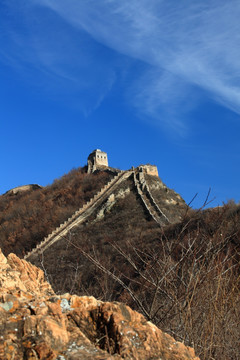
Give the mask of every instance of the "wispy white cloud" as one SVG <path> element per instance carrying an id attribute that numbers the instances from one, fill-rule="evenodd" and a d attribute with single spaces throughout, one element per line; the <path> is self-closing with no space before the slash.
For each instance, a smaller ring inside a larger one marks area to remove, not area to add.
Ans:
<path id="1" fill-rule="evenodd" d="M 142 113 L 165 125 L 169 124 L 181 132 L 185 132 L 186 126 L 181 115 L 188 112 L 198 102 L 196 97 L 189 95 L 198 88 L 208 96 L 228 108 L 240 114 L 240 69 L 239 65 L 240 51 L 240 2 L 236 0 L 202 0 L 197 2 L 185 0 L 180 2 L 159 0 L 103 0 L 99 1 L 91 0 L 32 0 L 31 4 L 40 7 L 44 6 L 65 20 L 71 27 L 79 30 L 78 36 L 83 37 L 87 34 L 97 42 L 119 53 L 147 64 L 146 68 L 130 86 L 133 104 Z M 60 61 L 56 63 L 56 44 L 53 48 L 55 52 L 41 48 L 38 39 L 35 45 L 35 54 L 38 54 L 39 63 L 64 76 L 76 79 L 74 72 L 65 64 L 70 62 L 70 58 L 66 59 L 66 53 L 57 52 Z M 76 65 L 76 57 L 81 58 L 81 63 L 88 62 L 88 58 L 84 60 L 85 55 L 96 57 L 96 53 L 88 46 L 81 47 L 81 42 L 73 39 L 70 42 L 76 56 L 73 60 Z M 110 79 L 116 78 L 112 75 L 115 65 L 109 59 L 104 67 L 105 60 L 98 56 L 100 66 Z M 107 85 L 98 98 L 103 98 L 111 86 Z M 57 40 L 61 44 L 65 42 L 61 37 Z M 108 75 L 107 67 L 111 68 Z M 191 104 L 187 103 L 190 96 Z M 92 68 L 97 63 L 93 61 Z"/>
<path id="2" fill-rule="evenodd" d="M 72 107 L 80 109 L 86 117 L 100 105 L 113 86 L 116 78 L 115 69 L 116 63 L 114 56 L 110 56 L 111 50 L 105 51 L 104 57 L 101 56 L 102 46 L 94 41 L 89 34 L 82 30 L 77 31 L 60 18 L 58 14 L 43 7 L 37 7 L 21 2 L 17 8 L 11 3 L 5 2 L 5 17 L 0 13 L 0 63 L 13 67 L 21 78 L 33 84 L 37 87 L 48 93 L 51 98 L 69 103 Z"/>
<path id="3" fill-rule="evenodd" d="M 167 71 L 159 69 L 155 67 L 143 73 L 133 84 L 127 92 L 127 97 L 132 100 L 132 104 L 137 110 L 140 117 L 149 121 L 155 125 L 163 128 L 170 133 L 174 130 L 178 134 L 184 136 L 188 134 L 188 128 L 187 119 L 182 120 L 183 114 L 189 113 L 194 108 L 198 102 L 194 91 L 192 91 L 192 87 L 180 78 Z"/>

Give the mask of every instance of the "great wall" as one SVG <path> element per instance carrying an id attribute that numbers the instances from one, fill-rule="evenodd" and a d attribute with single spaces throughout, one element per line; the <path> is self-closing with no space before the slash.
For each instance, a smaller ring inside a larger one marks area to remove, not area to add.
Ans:
<path id="1" fill-rule="evenodd" d="M 127 171 L 125 172 L 121 172 L 117 175 L 107 184 L 92 198 L 78 210 L 69 218 L 51 233 L 40 243 L 31 251 L 25 255 L 24 259 L 28 259 L 32 255 L 39 251 L 43 251 L 60 239 L 62 238 L 74 227 L 81 224 L 86 218 L 92 214 L 92 213 L 103 200 L 108 197 L 115 187 L 119 185 L 123 181 L 131 175 L 131 172 Z"/>
<path id="2" fill-rule="evenodd" d="M 78 226 L 84 222 L 97 208 L 101 207 L 101 205 L 119 186 L 123 182 L 132 177 L 137 193 L 150 217 L 160 225 L 166 225 L 169 221 L 166 215 L 159 208 L 151 194 L 145 179 L 143 180 L 143 173 L 137 169 L 131 169 L 133 170 L 123 171 L 119 173 L 107 184 L 91 199 L 78 210 L 67 220 L 58 227 L 33 249 L 25 255 L 24 259 L 29 259 L 33 255 L 44 251 L 59 240 L 64 238 L 70 231 L 73 227 Z M 142 178 L 141 182 L 139 178 Z"/>
<path id="3" fill-rule="evenodd" d="M 24 259 L 28 259 L 32 256 L 44 251 L 59 240 L 64 238 L 73 228 L 85 222 L 89 216 L 93 214 L 95 210 L 100 210 L 103 205 L 114 193 L 123 182 L 130 178 L 132 179 L 135 190 L 149 217 L 153 219 L 158 225 L 163 226 L 169 224 L 171 222 L 164 212 L 160 208 L 150 190 L 145 177 L 145 173 L 158 178 L 158 172 L 156 166 L 150 165 L 141 165 L 139 167 L 124 171 L 114 170 L 118 173 L 95 195 L 69 218 L 46 237 L 33 249 L 25 255 Z M 88 173 L 90 173 L 103 168 L 109 168 L 108 165 L 107 154 L 98 149 L 90 153 L 88 160 Z"/>
<path id="4" fill-rule="evenodd" d="M 150 191 L 148 185 L 144 176 L 144 173 L 140 167 L 140 171 L 138 170 L 133 171 L 134 179 L 134 183 L 137 190 L 138 194 L 150 216 L 160 225 L 165 225 L 170 222 L 166 215 L 162 211 L 157 204 Z"/>

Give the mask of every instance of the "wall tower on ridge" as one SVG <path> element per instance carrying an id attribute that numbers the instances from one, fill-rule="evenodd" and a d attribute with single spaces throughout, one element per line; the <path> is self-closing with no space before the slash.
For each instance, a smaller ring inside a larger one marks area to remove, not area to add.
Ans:
<path id="1" fill-rule="evenodd" d="M 88 173 L 92 173 L 99 168 L 106 167 L 108 167 L 108 160 L 107 153 L 100 150 L 101 149 L 95 149 L 88 157 Z"/>

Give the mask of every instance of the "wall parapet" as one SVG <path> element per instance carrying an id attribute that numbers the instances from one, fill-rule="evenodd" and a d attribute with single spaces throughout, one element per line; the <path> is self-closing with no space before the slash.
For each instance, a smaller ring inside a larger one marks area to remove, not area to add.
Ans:
<path id="1" fill-rule="evenodd" d="M 57 241 L 61 239 L 74 227 L 80 224 L 94 211 L 98 204 L 104 197 L 109 195 L 110 190 L 133 174 L 134 185 L 135 185 L 138 194 L 145 208 L 149 214 L 159 225 L 163 225 L 163 218 L 165 223 L 170 222 L 167 217 L 159 207 L 151 193 L 151 192 L 144 176 L 145 171 L 142 171 L 142 166 L 135 169 L 133 168 L 127 171 L 121 171 L 110 180 L 107 184 L 103 186 L 101 190 L 97 193 L 88 201 L 80 208 L 74 212 L 72 216 L 62 223 L 42 240 L 43 241 L 36 245 L 37 246 L 25 255 L 24 259 L 28 259 L 32 255 L 39 252 L 41 250 L 43 251 Z M 136 174 L 138 174 L 139 179 L 138 180 Z M 148 167 L 151 165 L 147 165 Z"/>
<path id="2" fill-rule="evenodd" d="M 134 170 L 134 183 L 137 189 L 137 191 L 145 207 L 150 215 L 158 224 L 162 225 L 162 221 L 155 216 L 154 212 L 161 218 L 163 217 L 168 224 L 170 222 L 166 215 L 164 214 L 157 204 L 151 193 L 145 178 L 144 176 L 144 172 L 140 169 L 140 171 L 138 171 L 139 180 L 137 180 L 136 172 Z M 144 197 L 148 199 L 150 206 L 149 207 Z M 153 209 L 151 211 L 150 205 Z M 140 187 L 141 184 L 142 190 Z"/>
<path id="3" fill-rule="evenodd" d="M 131 175 L 131 172 L 125 171 L 120 172 L 112 179 L 96 194 L 86 203 L 79 209 L 75 211 L 73 215 L 61 224 L 46 237 L 33 249 L 25 255 L 24 259 L 28 259 L 32 255 L 36 253 L 41 249 L 45 249 L 64 236 L 75 226 L 81 223 L 83 219 L 85 219 L 86 215 L 83 215 L 93 206 L 97 203 L 99 199 L 107 193 L 109 189 Z M 91 214 L 87 214 L 87 216 L 89 215 Z"/>
<path id="4" fill-rule="evenodd" d="M 149 214 L 154 220 L 154 222 L 155 220 L 158 224 L 159 222 L 155 216 L 153 214 L 147 204 L 143 196 L 143 193 L 141 189 L 140 190 L 139 182 L 137 180 L 135 171 L 133 172 L 134 176 L 134 183 L 137 189 L 137 191 L 144 205 L 144 206 Z"/>
<path id="5" fill-rule="evenodd" d="M 167 217 L 159 207 L 151 193 L 151 192 L 147 183 L 146 179 L 145 178 L 146 189 L 148 196 L 150 200 L 161 216 L 163 216 L 167 221 L 168 222 L 170 223 L 169 219 Z"/>

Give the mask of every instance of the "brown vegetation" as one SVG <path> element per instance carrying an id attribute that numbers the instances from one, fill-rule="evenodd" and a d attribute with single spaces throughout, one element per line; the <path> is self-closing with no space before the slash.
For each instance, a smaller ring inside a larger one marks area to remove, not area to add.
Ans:
<path id="1" fill-rule="evenodd" d="M 194 347 L 201 359 L 235 359 L 240 358 L 239 345 L 240 303 L 239 249 L 240 229 L 240 206 L 227 205 L 222 208 L 193 214 L 181 224 L 174 226 L 159 233 L 157 241 L 146 242 L 146 237 L 130 240 L 123 246 L 116 241 L 110 241 L 111 245 L 116 256 L 120 256 L 122 260 L 114 263 L 114 269 L 109 268 L 102 261 L 101 256 L 87 253 L 83 254 L 110 278 L 123 288 L 118 299 L 124 300 L 142 312 L 152 321 L 174 337 Z"/>
<path id="2" fill-rule="evenodd" d="M 104 186 L 112 177 L 112 173 L 108 172 L 97 172 L 94 174 L 86 174 L 86 168 L 79 168 L 73 170 L 59 179 L 55 180 L 52 185 L 34 191 L 30 191 L 13 195 L 7 194 L 0 196 L 0 245 L 5 255 L 14 251 L 17 255 L 21 256 L 30 250 L 46 236 L 50 233 L 70 216 Z"/>
<path id="3" fill-rule="evenodd" d="M 61 293 L 67 292 L 83 295 L 92 295 L 104 301 L 122 301 L 141 312 L 150 320 L 180 341 L 184 341 L 186 345 L 193 346 L 201 359 L 219 359 L 224 360 L 240 358 L 239 334 L 240 314 L 240 278 L 239 274 L 240 244 L 240 206 L 230 202 L 219 208 L 197 211 L 189 210 L 182 222 L 161 228 L 149 218 L 133 189 L 127 196 L 116 203 L 101 221 L 95 221 L 94 215 L 85 223 L 49 248 L 37 258 L 31 258 L 32 262 L 41 266 L 56 292 Z M 100 179 L 107 183 L 106 174 L 90 175 L 83 174 L 81 172 L 77 175 L 80 180 L 69 183 L 67 177 L 64 187 L 60 182 L 56 192 L 64 193 L 64 203 L 70 214 L 73 184 L 80 188 L 74 193 L 85 194 L 84 198 L 79 197 L 83 202 L 87 193 L 83 191 L 84 181 L 93 181 L 91 191 L 96 192 L 96 186 Z M 61 204 L 62 196 L 57 200 L 51 196 L 54 206 L 44 207 L 46 214 L 38 215 L 39 221 L 32 224 L 40 228 L 47 216 L 52 223 L 55 215 L 57 224 L 63 221 L 56 218 L 64 211 Z M 9 235 L 13 225 L 20 220 L 16 213 L 9 212 L 10 219 L 6 226 L 7 216 L 4 222 Z M 9 236 L 3 240 L 10 249 Z M 40 196 L 38 191 L 27 196 Z M 60 201 L 57 213 L 53 208 Z M 29 247 L 33 244 L 29 242 L 23 246 Z M 46 196 L 43 206 L 48 203 Z M 50 190 L 55 191 L 54 184 Z M 12 209 L 17 209 L 12 205 Z"/>
<path id="4" fill-rule="evenodd" d="M 122 301 L 139 311 L 169 334 L 195 348 L 201 359 L 236 359 L 240 356 L 238 343 L 239 339 L 240 308 L 239 255 L 240 223 L 240 210 L 238 205 L 226 205 L 221 208 L 189 213 L 182 223 L 161 229 L 152 221 L 147 219 L 134 194 L 132 193 L 116 205 L 103 221 L 81 227 L 43 254 L 36 263 L 44 265 L 51 282 L 56 290 L 74 292 L 81 294 L 93 295 L 105 301 Z M 56 263 L 56 252 L 60 255 Z M 69 275 L 63 278 L 64 272 Z"/>

